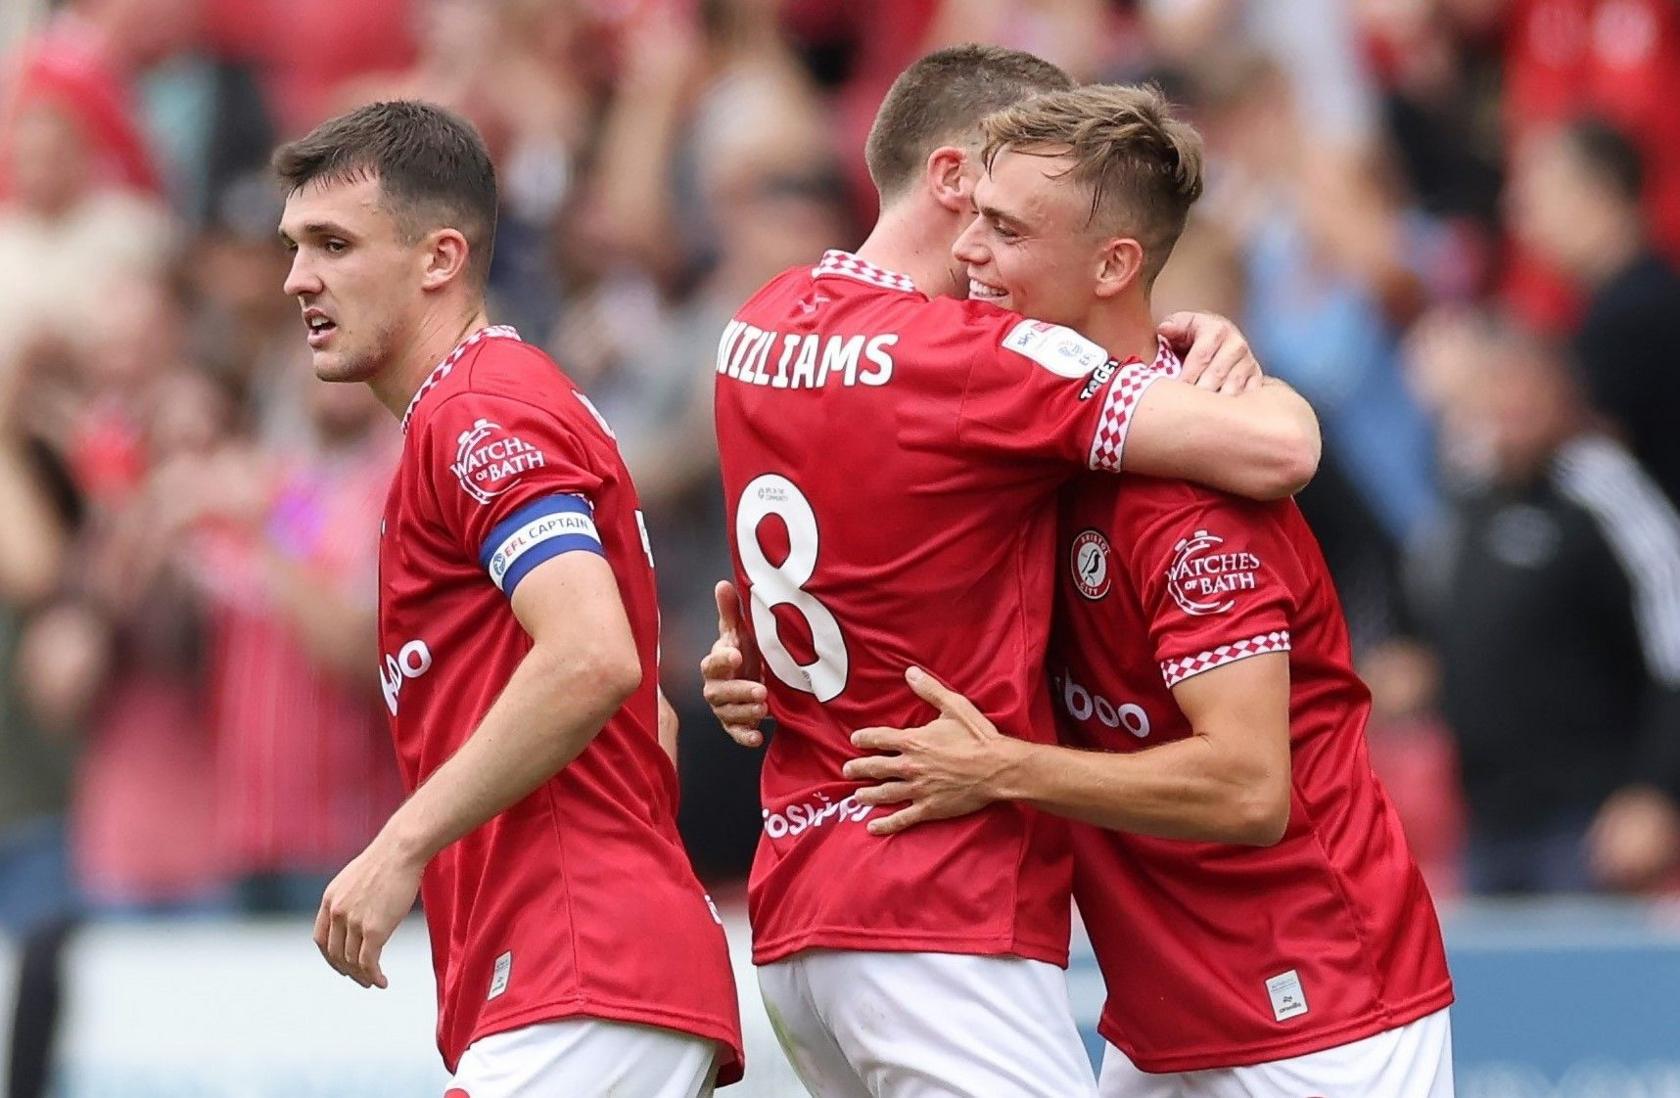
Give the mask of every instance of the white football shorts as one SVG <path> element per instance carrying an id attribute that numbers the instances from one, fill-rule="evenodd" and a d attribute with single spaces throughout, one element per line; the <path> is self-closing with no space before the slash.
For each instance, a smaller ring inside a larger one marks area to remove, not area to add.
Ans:
<path id="1" fill-rule="evenodd" d="M 716 1073 L 718 1049 L 713 1041 L 667 1029 L 591 1018 L 571 1018 L 534 1024 L 487 1036 L 473 1042 L 462 1056 L 445 1098 L 605 1098 L 609 1095 L 634 1095 L 638 1098 L 711 1098 Z"/>
<path id="2" fill-rule="evenodd" d="M 1105 1049 L 1099 1085 L 1100 1098 L 1305 1098 L 1309 1096 L 1381 1096 L 1385 1098 L 1454 1098 L 1449 1010 L 1445 1008 L 1417 1020 L 1373 1036 L 1309 1054 L 1250 1066 L 1153 1075 L 1139 1070 L 1123 1052 L 1111 1045 Z"/>
<path id="3" fill-rule="evenodd" d="M 1016 957 L 910 952 L 808 950 L 757 969 L 767 1013 L 788 1058 L 810 1094 L 824 1098 L 1095 1098 L 1095 1078 L 1072 1015 L 1064 972 L 1053 964 Z"/>

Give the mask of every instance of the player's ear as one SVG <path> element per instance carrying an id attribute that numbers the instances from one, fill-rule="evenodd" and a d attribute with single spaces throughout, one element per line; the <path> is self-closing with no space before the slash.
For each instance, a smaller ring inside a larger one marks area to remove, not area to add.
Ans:
<path id="1" fill-rule="evenodd" d="M 946 145 L 935 149 L 929 155 L 925 165 L 925 181 L 931 195 L 938 204 L 954 212 L 965 213 L 969 210 L 975 178 L 968 153 L 960 147 Z"/>
<path id="2" fill-rule="evenodd" d="M 465 274 L 469 259 L 469 245 L 462 233 L 452 228 L 443 228 L 430 233 L 425 239 L 424 266 L 422 288 L 428 290 L 439 289 Z"/>
<path id="3" fill-rule="evenodd" d="M 1106 299 L 1117 296 L 1143 277 L 1144 253 L 1141 243 L 1131 238 L 1110 238 L 1101 245 L 1095 258 L 1095 292 L 1097 297 Z"/>

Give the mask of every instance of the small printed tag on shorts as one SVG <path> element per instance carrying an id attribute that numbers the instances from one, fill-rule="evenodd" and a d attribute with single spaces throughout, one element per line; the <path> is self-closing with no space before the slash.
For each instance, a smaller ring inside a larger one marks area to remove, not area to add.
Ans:
<path id="1" fill-rule="evenodd" d="M 1307 1013 L 1309 1009 L 1297 971 L 1292 969 L 1267 979 L 1266 986 L 1276 1020 L 1280 1022 L 1299 1015 Z"/>
<path id="2" fill-rule="evenodd" d="M 508 951 L 499 956 L 494 963 L 493 977 L 487 1000 L 493 1000 L 505 992 L 509 983 L 512 960 L 512 952 Z"/>

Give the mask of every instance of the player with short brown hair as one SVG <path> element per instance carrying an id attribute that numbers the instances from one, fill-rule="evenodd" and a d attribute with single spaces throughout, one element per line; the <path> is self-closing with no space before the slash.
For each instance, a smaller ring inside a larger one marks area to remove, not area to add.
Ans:
<path id="1" fill-rule="evenodd" d="M 298 300 L 318 379 L 366 383 L 403 426 L 404 447 L 379 526 L 379 677 L 408 798 L 369 845 L 325 889 L 314 938 L 331 967 L 365 987 L 387 985 L 379 958 L 390 933 L 422 895 L 438 987 L 437 1041 L 458 1098 L 559 1094 L 698 1098 L 743 1070 L 737 1005 L 722 926 L 691 868 L 675 828 L 676 773 L 658 737 L 658 617 L 652 563 L 635 489 L 607 424 L 550 358 L 506 327 L 489 325 L 484 297 L 497 200 L 494 167 L 480 137 L 467 123 L 430 103 L 376 103 L 330 121 L 275 154 L 275 167 L 288 192 L 279 232 L 292 257 L 284 291 Z"/>

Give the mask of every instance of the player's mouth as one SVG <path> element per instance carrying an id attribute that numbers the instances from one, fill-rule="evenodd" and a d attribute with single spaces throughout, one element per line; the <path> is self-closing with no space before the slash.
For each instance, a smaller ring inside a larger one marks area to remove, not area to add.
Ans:
<path id="1" fill-rule="evenodd" d="M 324 311 L 312 308 L 304 311 L 303 318 L 308 330 L 307 343 L 313 349 L 322 349 L 336 331 L 337 325 Z"/>
<path id="2" fill-rule="evenodd" d="M 969 299 L 995 302 L 1000 301 L 1008 296 L 1008 290 L 988 284 L 970 276 L 969 281 Z"/>

